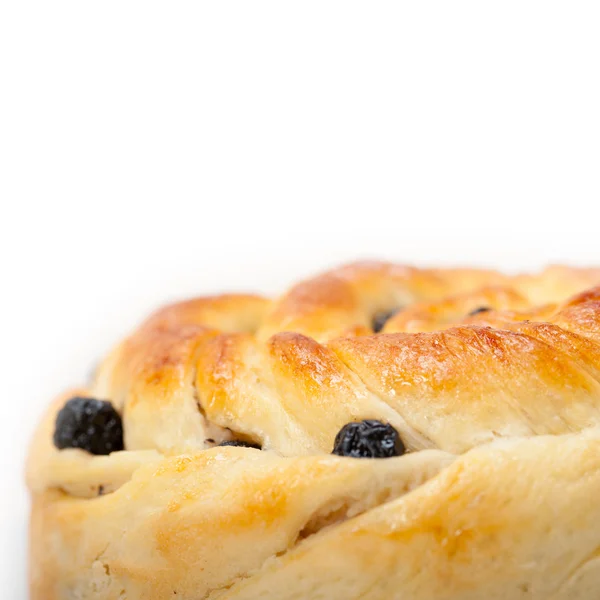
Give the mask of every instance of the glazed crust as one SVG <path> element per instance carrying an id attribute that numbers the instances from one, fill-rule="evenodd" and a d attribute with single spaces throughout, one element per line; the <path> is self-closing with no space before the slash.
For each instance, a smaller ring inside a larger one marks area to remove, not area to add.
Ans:
<path id="1" fill-rule="evenodd" d="M 551 267 L 537 275 L 508 276 L 492 271 L 423 269 L 380 263 L 349 265 L 299 284 L 278 300 L 239 295 L 197 299 L 167 307 L 150 317 L 104 361 L 90 387 L 71 391 L 53 403 L 34 437 L 28 462 L 28 482 L 32 495 L 30 583 L 32 600 L 119 599 L 352 599 L 471 600 L 483 598 L 558 600 L 593 599 L 600 583 L 600 511 L 595 500 L 600 489 L 600 270 Z M 76 392 L 110 400 L 123 416 L 126 451 L 93 457 L 80 450 L 56 450 L 51 443 L 56 411 Z M 330 456 L 335 436 L 344 423 L 369 418 L 390 422 L 399 432 L 410 453 L 394 459 L 364 460 Z M 401 307 L 377 335 L 371 330 L 375 315 Z M 264 450 L 214 446 L 230 438 L 258 443 Z"/>

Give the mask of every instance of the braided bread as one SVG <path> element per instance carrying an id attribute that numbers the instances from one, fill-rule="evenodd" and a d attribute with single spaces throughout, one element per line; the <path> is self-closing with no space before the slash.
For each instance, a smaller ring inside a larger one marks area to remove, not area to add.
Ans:
<path id="1" fill-rule="evenodd" d="M 30 585 L 32 600 L 217 600 L 364 600 L 595 599 L 600 592 L 600 321 L 600 269 L 549 268 L 539 274 L 511 276 L 474 269 L 420 269 L 383 263 L 360 263 L 340 268 L 301 283 L 277 300 L 238 294 L 196 299 L 158 310 L 104 360 L 88 387 L 72 390 L 53 403 L 33 438 L 26 474 L 32 495 Z"/>

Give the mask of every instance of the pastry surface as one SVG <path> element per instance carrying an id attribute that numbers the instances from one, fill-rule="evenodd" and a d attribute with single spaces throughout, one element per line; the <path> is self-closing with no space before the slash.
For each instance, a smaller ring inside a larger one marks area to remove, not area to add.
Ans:
<path id="1" fill-rule="evenodd" d="M 32 441 L 26 474 L 32 495 L 30 586 L 32 600 L 294 599 L 367 600 L 472 600 L 481 599 L 596 600 L 600 586 L 600 319 L 600 269 L 549 268 L 538 274 L 513 276 L 477 269 L 421 269 L 385 263 L 358 263 L 301 282 L 278 299 L 236 294 L 195 299 L 165 307 L 151 316 L 104 360 L 89 386 L 70 391 L 51 405 Z M 125 450 L 95 456 L 79 448 L 55 448 L 53 436 L 58 412 L 75 396 L 108 400 L 122 419 Z M 365 420 L 387 423 L 400 435 L 404 456 L 366 459 L 331 454 L 338 432 L 348 424 Z M 221 446 L 223 442 L 244 443 L 259 447 Z"/>

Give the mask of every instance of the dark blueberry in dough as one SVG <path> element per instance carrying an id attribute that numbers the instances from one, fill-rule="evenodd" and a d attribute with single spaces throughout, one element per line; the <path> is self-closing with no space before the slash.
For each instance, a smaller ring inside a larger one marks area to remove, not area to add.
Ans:
<path id="1" fill-rule="evenodd" d="M 492 310 L 490 307 L 482 306 L 477 308 L 470 312 L 468 316 L 475 316 L 481 313 L 488 312 Z"/>
<path id="2" fill-rule="evenodd" d="M 374 332 L 378 333 L 382 330 L 385 325 L 387 321 L 400 311 L 400 308 L 396 308 L 389 311 L 383 311 L 376 314 L 373 319 L 372 326 Z"/>
<path id="3" fill-rule="evenodd" d="M 112 452 L 124 449 L 122 420 L 110 402 L 98 400 L 93 398 L 76 397 L 69 400 L 59 412 L 56 419 L 56 425 L 53 440 L 56 447 L 60 449 L 69 448 L 79 448 L 96 455 L 106 455 Z"/>
<path id="4" fill-rule="evenodd" d="M 252 448 L 256 449 L 261 450 L 261 446 L 253 443 L 237 440 L 231 440 L 227 441 L 224 441 L 217 445 L 220 446 L 228 446 L 243 447 Z"/>
<path id="5" fill-rule="evenodd" d="M 336 436 L 333 451 L 335 455 L 359 458 L 384 458 L 404 455 L 406 449 L 396 429 L 390 425 L 377 420 L 364 420 L 360 422 L 352 422 L 345 425 Z"/>

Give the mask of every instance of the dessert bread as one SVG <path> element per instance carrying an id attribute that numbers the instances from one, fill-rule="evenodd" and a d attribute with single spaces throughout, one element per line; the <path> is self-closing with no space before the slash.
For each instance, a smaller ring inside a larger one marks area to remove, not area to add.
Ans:
<path id="1" fill-rule="evenodd" d="M 52 404 L 32 440 L 26 473 L 32 498 L 30 537 L 30 588 L 32 600 L 257 600 L 389 600 L 595 600 L 600 593 L 600 333 L 600 269 L 549 268 L 539 274 L 511 276 L 477 269 L 420 269 L 384 263 L 358 263 L 301 282 L 277 300 L 238 294 L 195 299 L 160 309 L 111 352 L 88 386 L 70 391 Z"/>

